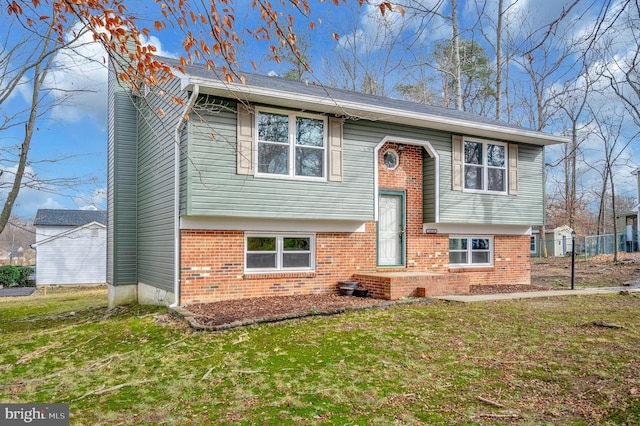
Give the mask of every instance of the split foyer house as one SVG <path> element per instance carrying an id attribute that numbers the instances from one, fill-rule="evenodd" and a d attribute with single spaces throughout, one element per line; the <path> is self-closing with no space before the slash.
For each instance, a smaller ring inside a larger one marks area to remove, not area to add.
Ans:
<path id="1" fill-rule="evenodd" d="M 143 98 L 116 82 L 114 69 L 110 71 L 109 102 L 109 185 L 107 277 L 110 305 L 131 302 L 166 304 L 184 304 L 261 296 L 338 292 L 338 281 L 355 280 L 365 285 L 377 297 L 395 299 L 403 296 L 466 293 L 472 284 L 530 284 L 530 226 L 544 224 L 544 147 L 566 139 L 458 111 L 258 75 L 245 75 L 246 83 L 228 83 L 202 65 L 191 65 L 159 89 L 148 88 Z M 182 99 L 182 105 L 171 101 L 171 97 Z"/>

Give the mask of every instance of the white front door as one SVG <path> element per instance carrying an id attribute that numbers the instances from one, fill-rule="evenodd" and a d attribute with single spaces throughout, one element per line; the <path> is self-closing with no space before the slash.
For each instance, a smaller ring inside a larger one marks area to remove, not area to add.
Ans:
<path id="1" fill-rule="evenodd" d="M 378 252 L 378 265 L 384 266 L 395 265 L 402 265 L 403 259 L 403 239 L 404 235 L 403 222 L 403 199 L 401 195 L 390 195 L 384 194 L 379 196 Z"/>

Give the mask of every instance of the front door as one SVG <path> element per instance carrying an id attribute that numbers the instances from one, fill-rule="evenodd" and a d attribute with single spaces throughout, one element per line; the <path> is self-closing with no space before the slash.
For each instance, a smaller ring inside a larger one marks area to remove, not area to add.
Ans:
<path id="1" fill-rule="evenodd" d="M 397 194 L 379 194 L 379 201 L 378 243 L 378 265 L 383 266 L 388 266 L 403 265 L 404 259 L 404 198 L 402 193 Z"/>

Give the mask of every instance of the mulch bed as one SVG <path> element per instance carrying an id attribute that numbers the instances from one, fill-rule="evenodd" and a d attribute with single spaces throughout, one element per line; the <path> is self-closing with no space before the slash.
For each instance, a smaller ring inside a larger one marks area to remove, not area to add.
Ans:
<path id="1" fill-rule="evenodd" d="M 271 322 L 297 318 L 313 315 L 330 315 L 349 311 L 384 307 L 400 304 L 426 302 L 432 300 L 427 298 L 413 298 L 396 301 L 392 301 L 380 299 L 332 295 L 296 295 L 294 296 L 260 297 L 189 305 L 179 309 L 180 313 L 188 320 L 192 327 L 197 329 L 220 330 L 264 322 Z M 483 285 L 481 286 L 471 286 L 471 294 L 491 294 L 551 290 L 547 287 L 527 285 Z"/>

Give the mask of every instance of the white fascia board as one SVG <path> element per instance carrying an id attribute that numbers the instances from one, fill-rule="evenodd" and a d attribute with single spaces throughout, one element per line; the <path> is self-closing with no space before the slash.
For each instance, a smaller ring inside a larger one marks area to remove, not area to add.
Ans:
<path id="1" fill-rule="evenodd" d="M 374 121 L 388 121 L 396 123 L 447 131 L 459 134 L 466 134 L 493 139 L 499 138 L 514 142 L 519 142 L 542 146 L 564 143 L 568 143 L 570 139 L 564 136 L 550 135 L 525 129 L 515 129 L 501 126 L 456 119 L 435 115 L 395 109 L 382 109 L 378 106 L 337 100 L 329 96 L 315 96 L 233 83 L 225 83 L 221 81 L 195 77 L 183 76 L 181 80 L 181 86 L 183 90 L 189 90 L 196 85 L 200 85 L 200 92 L 225 97 L 230 97 L 249 102 L 255 102 L 279 106 L 347 116 L 353 116 L 363 119 Z"/>
<path id="2" fill-rule="evenodd" d="M 71 229 L 61 233 L 53 235 L 48 238 L 33 244 L 31 244 L 31 248 L 35 248 L 40 245 L 45 244 L 56 239 L 67 236 L 73 233 L 75 233 L 83 229 L 91 227 L 96 226 L 106 229 L 106 225 L 100 223 L 96 221 L 77 227 Z"/>
<path id="3" fill-rule="evenodd" d="M 435 229 L 437 234 L 466 235 L 532 235 L 532 229 L 530 226 L 522 225 L 503 225 L 479 224 L 457 223 L 423 223 L 423 232 L 432 234 Z"/>
<path id="4" fill-rule="evenodd" d="M 184 216 L 180 218 L 180 228 L 183 230 L 209 230 L 232 231 L 271 232 L 346 232 L 350 233 L 357 232 L 365 232 L 365 222 L 361 221 L 341 220 L 303 220 L 252 218 L 211 216 Z"/>

